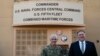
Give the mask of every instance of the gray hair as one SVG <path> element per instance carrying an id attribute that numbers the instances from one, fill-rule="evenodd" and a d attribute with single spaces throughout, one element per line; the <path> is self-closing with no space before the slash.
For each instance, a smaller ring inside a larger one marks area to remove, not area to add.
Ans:
<path id="1" fill-rule="evenodd" d="M 50 40 L 54 38 L 57 39 L 58 39 L 56 34 L 51 34 L 50 39 Z"/>

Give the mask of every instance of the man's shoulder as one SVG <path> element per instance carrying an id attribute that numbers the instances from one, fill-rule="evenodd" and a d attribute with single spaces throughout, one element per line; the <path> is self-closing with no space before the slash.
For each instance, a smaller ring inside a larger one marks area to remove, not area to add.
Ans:
<path id="1" fill-rule="evenodd" d="M 44 48 L 47 49 L 51 48 L 50 47 L 50 45 L 48 45 Z"/>
<path id="2" fill-rule="evenodd" d="M 93 44 L 93 42 L 91 41 L 86 40 L 86 43 L 90 43 Z M 74 41 L 76 42 L 72 42 L 72 44 L 75 44 L 79 42 L 80 41 Z"/>
<path id="3" fill-rule="evenodd" d="M 76 42 L 72 42 L 72 44 L 76 44 L 80 41 L 74 41 Z"/>
<path id="4" fill-rule="evenodd" d="M 76 42 L 72 42 L 71 45 L 72 46 L 76 46 L 78 43 L 78 41 L 74 41 Z"/>
<path id="5" fill-rule="evenodd" d="M 44 47 L 43 50 L 45 50 L 49 49 L 50 46 L 48 45 Z"/>
<path id="6" fill-rule="evenodd" d="M 86 43 L 93 44 L 95 44 L 91 41 L 86 41 Z"/>

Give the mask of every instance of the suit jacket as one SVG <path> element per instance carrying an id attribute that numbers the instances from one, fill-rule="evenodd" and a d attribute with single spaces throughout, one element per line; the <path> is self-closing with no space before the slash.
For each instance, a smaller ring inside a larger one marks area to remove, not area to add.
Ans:
<path id="1" fill-rule="evenodd" d="M 96 48 L 95 47 L 94 43 L 87 41 L 86 42 L 86 48 L 84 54 L 82 54 L 79 44 L 79 41 L 75 41 L 77 42 L 72 43 L 70 48 L 69 51 L 69 56 L 97 56 Z"/>

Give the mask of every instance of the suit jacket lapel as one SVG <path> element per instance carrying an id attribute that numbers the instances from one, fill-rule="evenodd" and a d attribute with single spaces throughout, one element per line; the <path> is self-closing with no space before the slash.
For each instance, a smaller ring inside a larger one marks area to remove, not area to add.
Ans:
<path id="1" fill-rule="evenodd" d="M 79 41 L 77 41 L 77 48 L 80 54 L 81 53 L 82 55 L 82 52 L 80 48 Z"/>
<path id="2" fill-rule="evenodd" d="M 86 40 L 86 47 L 84 53 L 85 54 L 88 48 L 88 44 Z"/>

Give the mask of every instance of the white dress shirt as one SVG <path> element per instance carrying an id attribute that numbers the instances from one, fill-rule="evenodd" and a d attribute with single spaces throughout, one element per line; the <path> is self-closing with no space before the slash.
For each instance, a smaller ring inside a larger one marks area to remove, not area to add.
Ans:
<path id="1" fill-rule="evenodd" d="M 84 52 L 85 52 L 86 46 L 86 41 L 83 41 Z M 82 50 L 82 41 L 79 41 L 80 50 Z"/>

